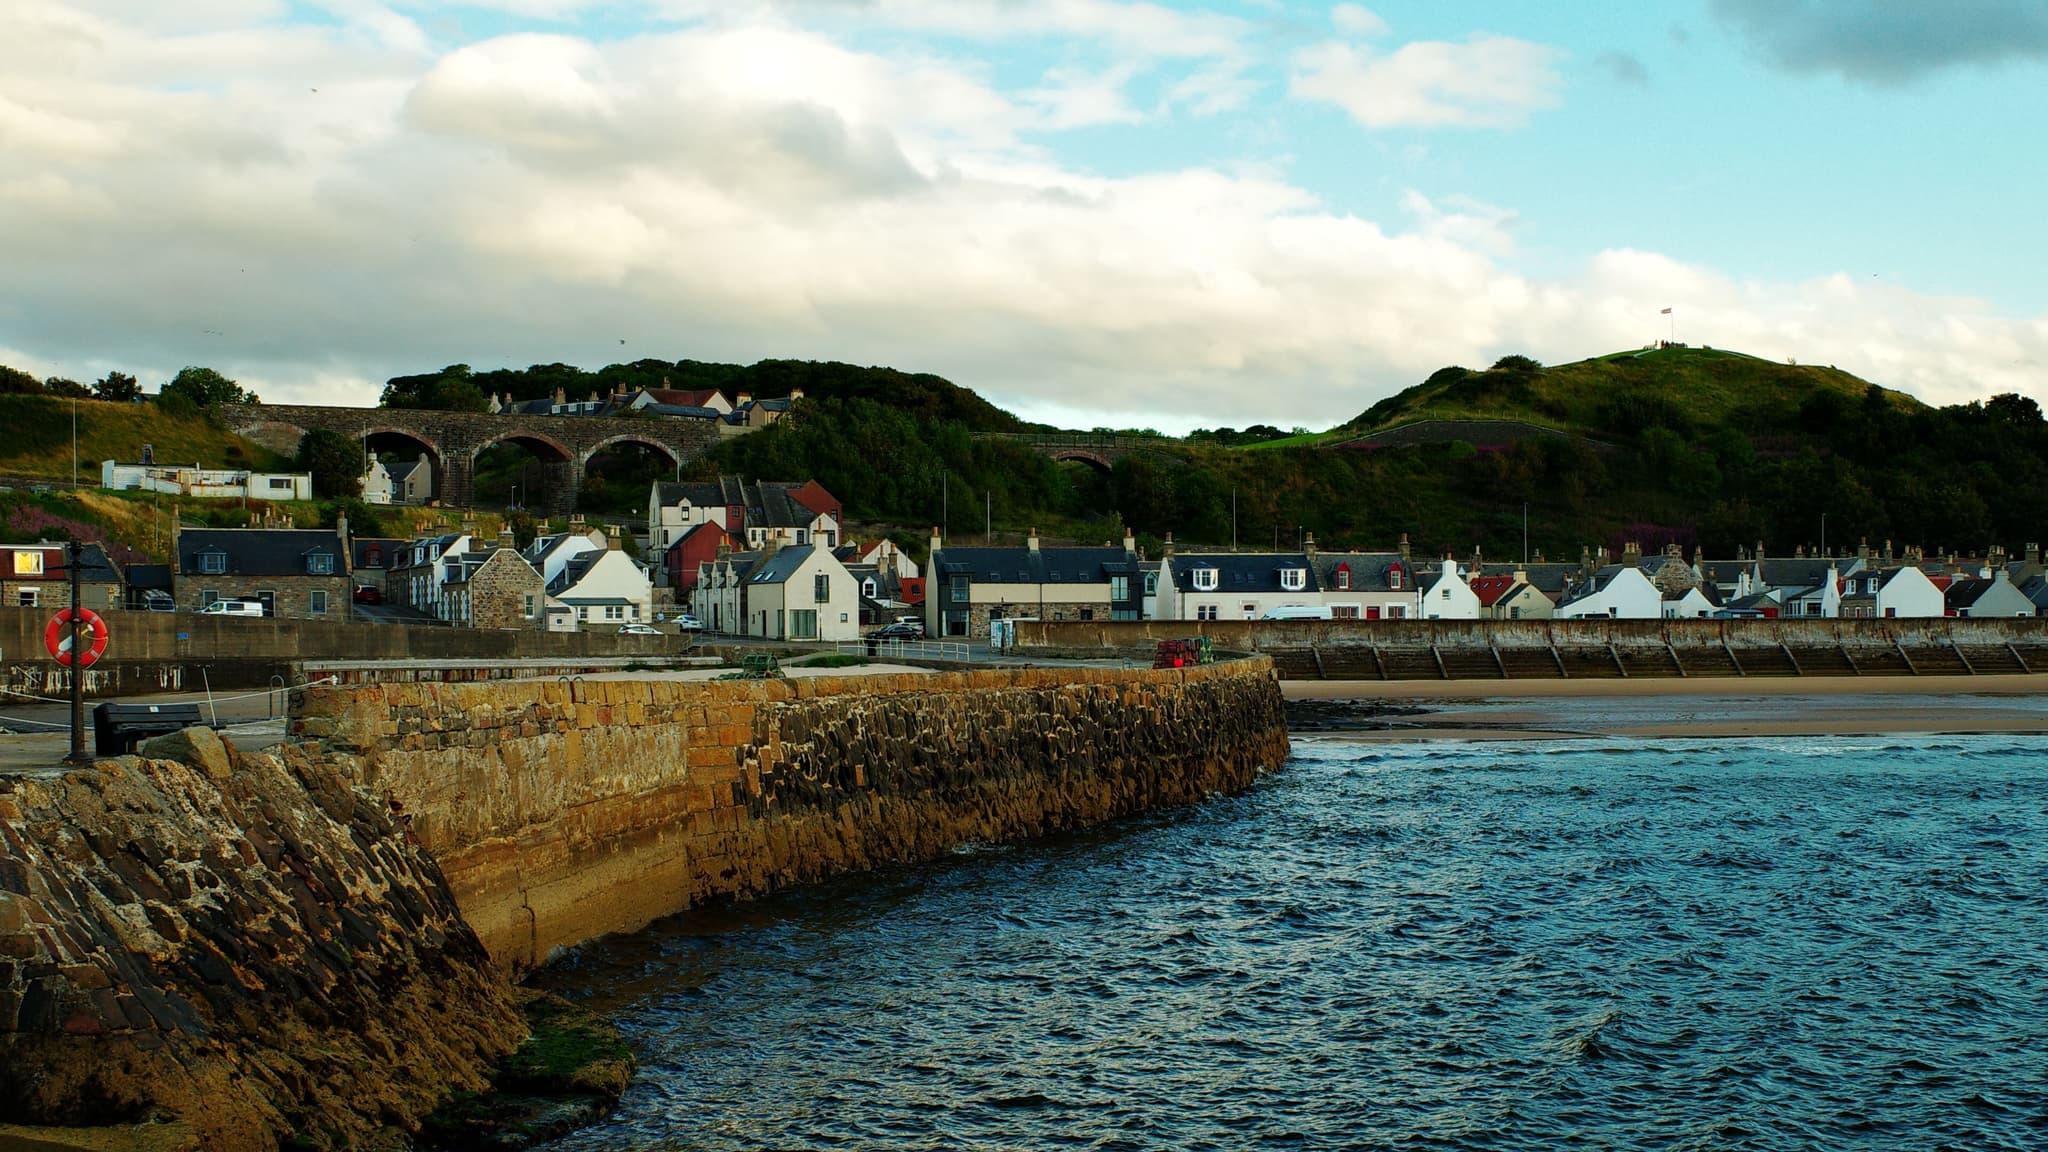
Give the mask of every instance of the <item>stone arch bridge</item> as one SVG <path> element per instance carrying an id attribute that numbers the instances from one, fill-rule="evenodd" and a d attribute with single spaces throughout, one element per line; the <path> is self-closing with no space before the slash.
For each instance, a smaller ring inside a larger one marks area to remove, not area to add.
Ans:
<path id="1" fill-rule="evenodd" d="M 1107 475 L 1119 460 L 1132 455 L 1145 455 L 1161 460 L 1174 458 L 1168 447 L 1172 442 L 1143 436 L 1130 436 L 1106 433 L 980 433 L 976 438 L 1014 443 L 1055 460 L 1068 460 L 1083 463 Z"/>
<path id="2" fill-rule="evenodd" d="M 306 432 L 321 429 L 377 445 L 425 453 L 434 472 L 433 492 L 447 505 L 465 507 L 473 505 L 476 457 L 484 449 L 500 443 L 516 443 L 538 455 L 547 471 L 536 507 L 553 516 L 573 511 L 590 460 L 607 448 L 627 443 L 652 449 L 677 466 L 707 452 L 720 438 L 715 421 L 652 416 L 632 417 L 506 415 L 403 409 L 278 405 L 228 405 L 222 411 L 228 428 L 276 451 L 294 453 Z"/>

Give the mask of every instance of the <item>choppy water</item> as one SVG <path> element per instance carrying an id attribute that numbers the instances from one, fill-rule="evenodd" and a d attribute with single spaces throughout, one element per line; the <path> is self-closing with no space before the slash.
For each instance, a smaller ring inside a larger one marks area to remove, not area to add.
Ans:
<path id="1" fill-rule="evenodd" d="M 1838 740 L 1376 746 L 1301 740 L 1289 769 L 1248 793 L 1173 815 L 689 917 L 592 949 L 545 981 L 614 1013 L 643 1057 L 642 1072 L 612 1122 L 557 1143 L 557 1150 L 812 1147 L 1923 1149 L 2048 1149 L 2048 737 Z"/>

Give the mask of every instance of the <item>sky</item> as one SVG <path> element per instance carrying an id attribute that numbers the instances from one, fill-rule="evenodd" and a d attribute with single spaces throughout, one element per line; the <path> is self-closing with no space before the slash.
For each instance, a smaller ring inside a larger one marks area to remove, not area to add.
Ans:
<path id="1" fill-rule="evenodd" d="M 2048 403 L 2048 228 L 2040 213 L 2048 156 L 2038 139 L 2048 86 L 2048 7 L 2037 0 L 1553 0 L 1141 3 L 1116 0 L 0 0 L 0 364 L 88 381 L 117 368 L 153 387 L 188 363 L 217 367 L 275 402 L 373 404 L 385 378 L 461 362 L 484 368 L 564 361 L 830 359 L 940 373 L 1029 417 L 1079 427 L 1332 426 L 1449 363 L 1480 367 L 1513 352 L 1556 364 L 1666 339 L 1839 367 L 1940 404 L 2017 391 Z"/>

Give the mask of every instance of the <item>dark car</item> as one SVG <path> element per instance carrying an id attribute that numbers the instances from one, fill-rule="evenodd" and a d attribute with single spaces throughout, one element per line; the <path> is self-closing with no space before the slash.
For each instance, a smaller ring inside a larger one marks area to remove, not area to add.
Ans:
<path id="1" fill-rule="evenodd" d="M 889 639 L 902 640 L 923 640 L 924 630 L 921 624 L 907 621 L 896 621 L 867 634 L 866 639 L 875 640 Z"/>
<path id="2" fill-rule="evenodd" d="M 384 599 L 381 589 L 373 585 L 357 585 L 353 593 L 353 602 L 364 604 L 381 604 Z"/>

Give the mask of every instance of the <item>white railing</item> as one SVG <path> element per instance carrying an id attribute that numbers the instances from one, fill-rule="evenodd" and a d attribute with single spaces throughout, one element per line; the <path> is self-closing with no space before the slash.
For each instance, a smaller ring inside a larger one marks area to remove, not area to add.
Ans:
<path id="1" fill-rule="evenodd" d="M 877 639 L 838 643 L 837 650 L 840 654 L 870 656 L 879 659 L 902 659 L 906 658 L 965 662 L 974 659 L 968 643 L 891 639 Z"/>

